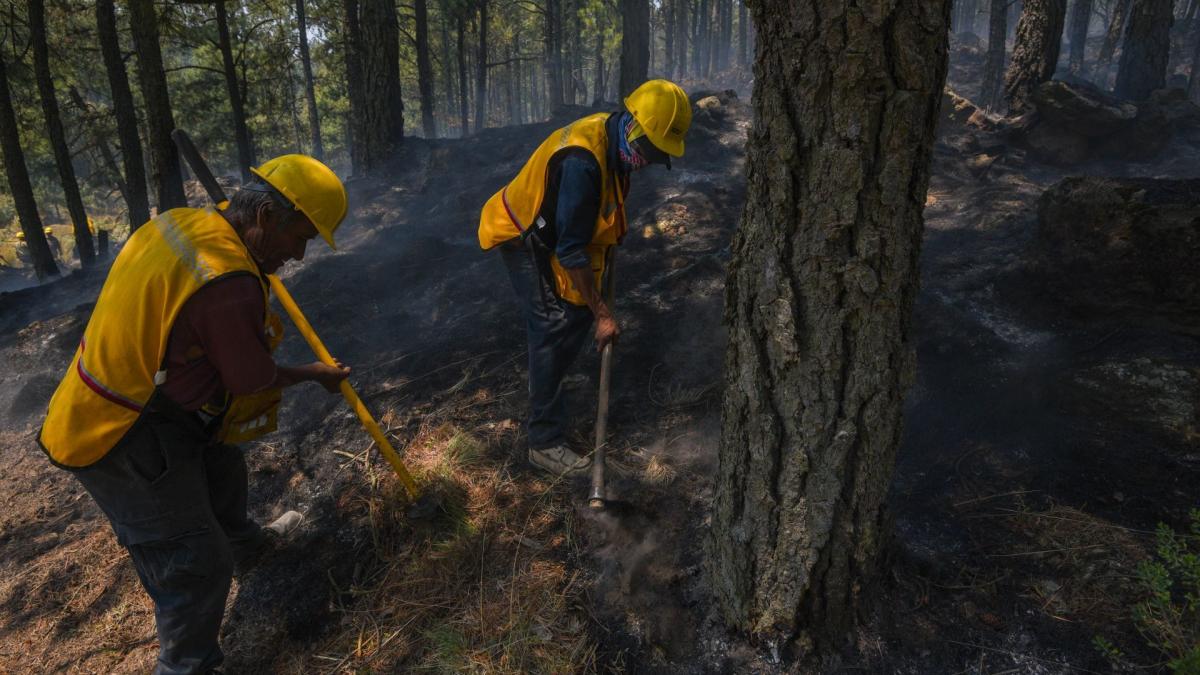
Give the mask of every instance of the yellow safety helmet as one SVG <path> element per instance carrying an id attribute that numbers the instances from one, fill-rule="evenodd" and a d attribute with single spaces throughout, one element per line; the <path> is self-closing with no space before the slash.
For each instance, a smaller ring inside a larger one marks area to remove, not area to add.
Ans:
<path id="1" fill-rule="evenodd" d="M 650 141 L 659 149 L 674 157 L 681 157 L 684 153 L 684 140 L 692 120 L 692 110 L 687 95 L 681 87 L 671 81 L 660 79 L 646 81 L 627 97 L 624 102 L 626 107 L 645 132 Z"/>
<path id="2" fill-rule="evenodd" d="M 52 228 L 48 226 L 44 226 L 44 234 L 47 236 L 51 236 L 53 233 Z"/>
<path id="3" fill-rule="evenodd" d="M 20 241 L 25 241 L 26 237 L 24 231 L 18 231 L 16 235 L 17 239 Z"/>
<path id="4" fill-rule="evenodd" d="M 287 154 L 268 160 L 259 167 L 249 170 L 277 190 L 299 210 L 306 215 L 330 247 L 335 249 L 334 234 L 347 213 L 348 199 L 344 186 L 336 174 L 323 163 L 309 156 L 297 154 Z"/>

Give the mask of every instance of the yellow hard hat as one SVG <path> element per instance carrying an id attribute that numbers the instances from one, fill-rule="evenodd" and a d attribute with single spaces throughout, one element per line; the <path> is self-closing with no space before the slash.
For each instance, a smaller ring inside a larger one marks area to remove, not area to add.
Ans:
<path id="1" fill-rule="evenodd" d="M 346 215 L 348 204 L 347 193 L 340 179 L 331 169 L 321 162 L 309 156 L 297 154 L 287 154 L 268 160 L 259 167 L 249 169 L 255 174 L 278 191 L 298 209 L 307 216 L 330 247 L 335 249 L 334 233 Z"/>
<path id="2" fill-rule="evenodd" d="M 18 231 L 16 235 L 18 240 L 21 241 L 25 241 L 26 237 L 24 231 Z"/>
<path id="3" fill-rule="evenodd" d="M 692 110 L 687 95 L 681 87 L 669 80 L 657 79 L 645 82 L 627 97 L 624 102 L 626 107 L 654 145 L 664 152 L 675 157 L 681 157 L 684 153 L 684 139 L 692 121 Z"/>
<path id="4" fill-rule="evenodd" d="M 47 236 L 51 236 L 53 233 L 52 228 L 48 226 L 44 227 L 44 234 Z"/>

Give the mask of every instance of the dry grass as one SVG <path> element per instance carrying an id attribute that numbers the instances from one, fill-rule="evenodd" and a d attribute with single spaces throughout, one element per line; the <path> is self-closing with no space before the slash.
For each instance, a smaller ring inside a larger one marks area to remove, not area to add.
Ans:
<path id="1" fill-rule="evenodd" d="M 560 484 L 511 474 L 507 461 L 498 461 L 487 438 L 448 424 L 420 429 L 406 448 L 405 459 L 422 485 L 439 493 L 443 512 L 435 523 L 421 525 L 405 520 L 398 484 L 388 475 L 368 474 L 361 489 L 346 506 L 365 520 L 371 531 L 371 549 L 361 557 L 370 560 L 354 587 L 342 589 L 341 628 L 297 664 L 296 672 L 567 673 L 596 671 L 596 645 L 589 635 L 587 617 L 581 608 L 583 581 L 566 562 L 571 550 L 572 511 L 563 505 Z"/>

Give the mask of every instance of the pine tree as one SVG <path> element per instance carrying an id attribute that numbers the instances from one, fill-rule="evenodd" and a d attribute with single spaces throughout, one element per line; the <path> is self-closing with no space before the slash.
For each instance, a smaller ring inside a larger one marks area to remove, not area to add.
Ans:
<path id="1" fill-rule="evenodd" d="M 222 70 L 231 107 L 234 135 L 237 147 L 239 168 L 243 182 L 248 182 L 252 175 L 249 170 L 256 163 L 253 145 L 246 121 L 244 102 L 244 92 L 239 84 L 233 56 L 232 43 L 225 0 L 216 0 L 216 13 L 218 33 L 218 46 L 222 56 Z"/>
<path id="2" fill-rule="evenodd" d="M 304 0 L 295 0 L 298 29 L 298 42 L 300 50 L 302 68 L 304 76 L 304 86 L 310 135 L 311 155 L 320 160 L 324 160 L 324 150 L 315 93 L 312 67 L 309 50 L 307 22 Z"/>
<path id="3" fill-rule="evenodd" d="M 1135 100 L 1145 100 L 1153 90 L 1164 88 L 1170 49 L 1170 30 L 1173 23 L 1173 0 L 1134 0 L 1128 28 L 1123 45 L 1114 92 L 1119 97 Z"/>
<path id="4" fill-rule="evenodd" d="M 155 190 L 158 213 L 172 208 L 188 206 L 183 187 L 182 170 L 176 148 L 170 136 L 175 126 L 161 53 L 157 14 L 152 0 L 129 0 L 129 15 L 131 31 L 138 62 L 138 77 L 144 105 L 151 169 L 150 178 Z"/>
<path id="5" fill-rule="evenodd" d="M 1010 115 L 1021 115 L 1030 108 L 1032 92 L 1040 85 L 1051 78 L 1055 70 L 1059 56 L 1066 12 L 1066 0 L 1025 0 L 1023 10 L 1018 24 L 1016 41 L 1009 66 L 1005 76 L 1005 95 L 1008 102 Z"/>

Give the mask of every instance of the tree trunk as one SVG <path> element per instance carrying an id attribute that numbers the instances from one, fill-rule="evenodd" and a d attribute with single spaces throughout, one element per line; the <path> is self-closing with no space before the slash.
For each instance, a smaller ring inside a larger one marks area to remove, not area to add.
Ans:
<path id="1" fill-rule="evenodd" d="M 104 166 L 125 202 L 129 202 L 129 191 L 125 180 L 118 166 L 107 137 L 107 130 L 99 127 L 96 122 L 95 115 L 75 85 L 69 85 L 68 92 L 73 105 L 79 110 L 83 116 L 82 122 L 86 126 L 90 137 L 100 154 Z"/>
<path id="2" fill-rule="evenodd" d="M 691 0 L 675 0 L 677 5 L 675 46 L 677 51 L 676 60 L 677 75 L 681 78 L 686 77 L 688 70 L 688 55 L 689 15 Z"/>
<path id="3" fill-rule="evenodd" d="M 158 21 L 153 0 L 128 0 L 132 38 L 138 60 L 138 78 L 144 103 L 151 168 L 151 182 L 155 187 L 158 213 L 162 213 L 168 209 L 187 206 L 180 163 L 176 148 L 170 136 L 175 127 L 159 42 Z"/>
<path id="4" fill-rule="evenodd" d="M 1085 55 L 1089 24 L 1092 11 L 1093 0 L 1076 0 L 1071 13 L 1069 64 L 1069 72 L 1078 77 L 1085 77 Z"/>
<path id="5" fill-rule="evenodd" d="M 35 75 L 49 140 L 52 148 L 67 206 L 72 222 L 74 235 L 82 267 L 87 268 L 93 264 L 95 257 L 92 237 L 88 226 L 87 215 L 81 196 L 63 126 L 50 70 L 44 6 L 43 0 L 28 0 L 28 11 Z"/>
<path id="6" fill-rule="evenodd" d="M 222 55 L 223 69 L 226 86 L 231 105 L 234 132 L 238 153 L 238 162 L 243 183 L 249 182 L 252 175 L 248 169 L 256 163 L 252 141 L 248 130 L 243 102 L 244 98 L 238 80 L 232 52 L 232 42 L 229 29 L 225 0 L 217 0 L 216 7 L 219 47 Z M 298 4 L 302 4 L 303 0 L 298 0 Z"/>
<path id="7" fill-rule="evenodd" d="M 739 47 L 738 60 L 739 66 L 746 66 L 748 63 L 748 32 L 747 28 L 748 16 L 745 0 L 739 0 L 738 3 L 739 8 L 738 13 L 738 43 Z"/>
<path id="8" fill-rule="evenodd" d="M 727 623 L 779 648 L 791 645 L 806 653 L 841 646 L 857 614 L 867 608 L 886 536 L 884 505 L 900 440 L 903 396 L 915 370 L 910 318 L 918 281 L 918 262 L 932 145 L 947 64 L 949 0 L 895 0 L 870 12 L 832 0 L 753 0 L 748 4 L 761 37 L 755 63 L 754 121 L 747 147 L 748 192 L 729 267 L 725 319 L 729 329 L 719 462 L 708 559 L 710 583 Z"/>
<path id="9" fill-rule="evenodd" d="M 423 131 L 426 138 L 436 138 L 436 124 L 434 114 L 435 97 L 433 76 L 429 50 L 427 0 L 415 0 L 415 23 L 418 81 Z"/>
<path id="10" fill-rule="evenodd" d="M 123 163 L 129 224 L 131 232 L 150 219 L 150 212 L 144 160 L 138 129 L 136 110 L 119 44 L 113 0 L 96 0 L 97 35 L 110 86 L 114 115 Z"/>
<path id="11" fill-rule="evenodd" d="M 1007 19 L 1008 14 L 1007 7 L 1008 0 L 990 0 L 988 49 L 985 59 L 980 96 L 980 102 L 987 110 L 994 111 L 999 109 L 1003 100 L 1002 96 L 1006 53 Z"/>
<path id="12" fill-rule="evenodd" d="M 299 38 L 298 42 L 300 51 L 304 80 L 305 96 L 307 104 L 307 114 L 311 140 L 312 156 L 319 160 L 324 160 L 324 152 L 314 86 L 307 31 L 307 23 L 304 0 L 296 0 L 296 8 Z"/>
<path id="13" fill-rule="evenodd" d="M 1165 88 L 1167 68 L 1170 50 L 1170 30 L 1173 24 L 1173 0 L 1135 0 L 1133 6 L 1119 64 L 1114 93 L 1118 97 L 1136 101 L 1145 100 L 1153 90 Z"/>
<path id="14" fill-rule="evenodd" d="M 545 77 L 549 104 L 552 110 L 563 104 L 562 90 L 563 92 L 561 56 L 561 33 L 560 10 L 561 0 L 545 0 L 545 20 L 543 26 Z"/>
<path id="15" fill-rule="evenodd" d="M 1112 15 L 1097 60 L 1098 70 L 1107 69 L 1110 65 L 1117 46 L 1123 37 L 1125 24 L 1128 16 L 1132 0 L 1115 0 L 1115 5 L 1112 11 Z"/>
<path id="16" fill-rule="evenodd" d="M 722 11 L 723 17 L 721 25 L 721 50 L 720 69 L 723 71 L 729 68 L 731 59 L 733 40 L 733 0 L 720 0 L 720 6 Z"/>
<path id="17" fill-rule="evenodd" d="M 1017 29 L 1017 36 L 1009 67 L 1005 76 L 1005 93 L 1009 106 L 1009 115 L 1019 115 L 1031 108 L 1031 94 L 1038 86 L 1052 77 L 1058 61 L 1065 18 L 1066 0 L 1025 0 L 1024 6 Z"/>
<path id="18" fill-rule="evenodd" d="M 676 8 L 680 0 L 665 0 L 662 9 L 665 21 L 664 26 L 664 67 L 665 77 L 670 79 L 675 77 L 675 51 L 674 47 Z"/>
<path id="19" fill-rule="evenodd" d="M 606 68 L 603 51 L 604 43 L 604 39 L 602 31 L 598 30 L 596 35 L 595 52 L 595 67 L 593 93 L 593 106 L 600 106 L 604 100 L 605 86 L 605 74 Z M 603 8 L 597 10 L 597 25 L 600 26 L 600 18 Z"/>
<path id="20" fill-rule="evenodd" d="M 622 33 L 619 89 L 618 96 L 622 99 L 647 80 L 649 54 L 649 0 L 620 0 L 622 23 Z"/>
<path id="21" fill-rule="evenodd" d="M 1194 25 L 1193 31 L 1194 49 L 1191 62 L 1191 70 L 1188 89 L 1190 98 L 1193 102 L 1200 104 L 1200 21 Z M 1196 4 L 1200 4 L 1200 0 L 1198 0 Z"/>
<path id="22" fill-rule="evenodd" d="M 465 39 L 466 30 L 464 14 L 465 10 L 460 10 L 457 16 L 457 57 L 459 89 L 460 136 L 464 138 L 470 134 L 469 117 L 469 105 Z"/>
<path id="23" fill-rule="evenodd" d="M 45 236 L 41 219 L 39 215 L 22 148 L 20 144 L 18 121 L 14 112 L 4 59 L 0 52 L 0 152 L 3 156 L 5 170 L 14 204 L 38 280 L 60 274 Z"/>
<path id="24" fill-rule="evenodd" d="M 442 54 L 442 69 L 443 83 L 445 90 L 445 100 L 444 117 L 446 121 L 446 129 L 448 133 L 456 108 L 456 90 L 454 72 L 452 67 L 453 57 L 449 29 L 447 10 L 443 9 L 439 14 Z"/>
<path id="25" fill-rule="evenodd" d="M 488 50 L 489 0 L 477 0 L 479 25 L 478 30 L 478 42 L 476 64 L 476 110 L 475 129 L 476 133 L 487 127 L 488 97 Z"/>
<path id="26" fill-rule="evenodd" d="M 357 174 L 367 171 L 366 129 L 367 107 L 363 75 L 363 38 L 361 27 L 358 0 L 343 0 L 342 4 L 345 23 L 344 48 L 349 106 L 350 133 L 351 143 L 349 150 L 351 159 L 352 171 Z"/>
<path id="27" fill-rule="evenodd" d="M 367 173 L 376 172 L 399 151 L 403 140 L 403 106 L 399 70 L 399 27 L 395 0 L 363 0 L 360 17 L 362 36 L 363 56 L 361 61 L 363 74 L 365 111 L 364 163 Z"/>

